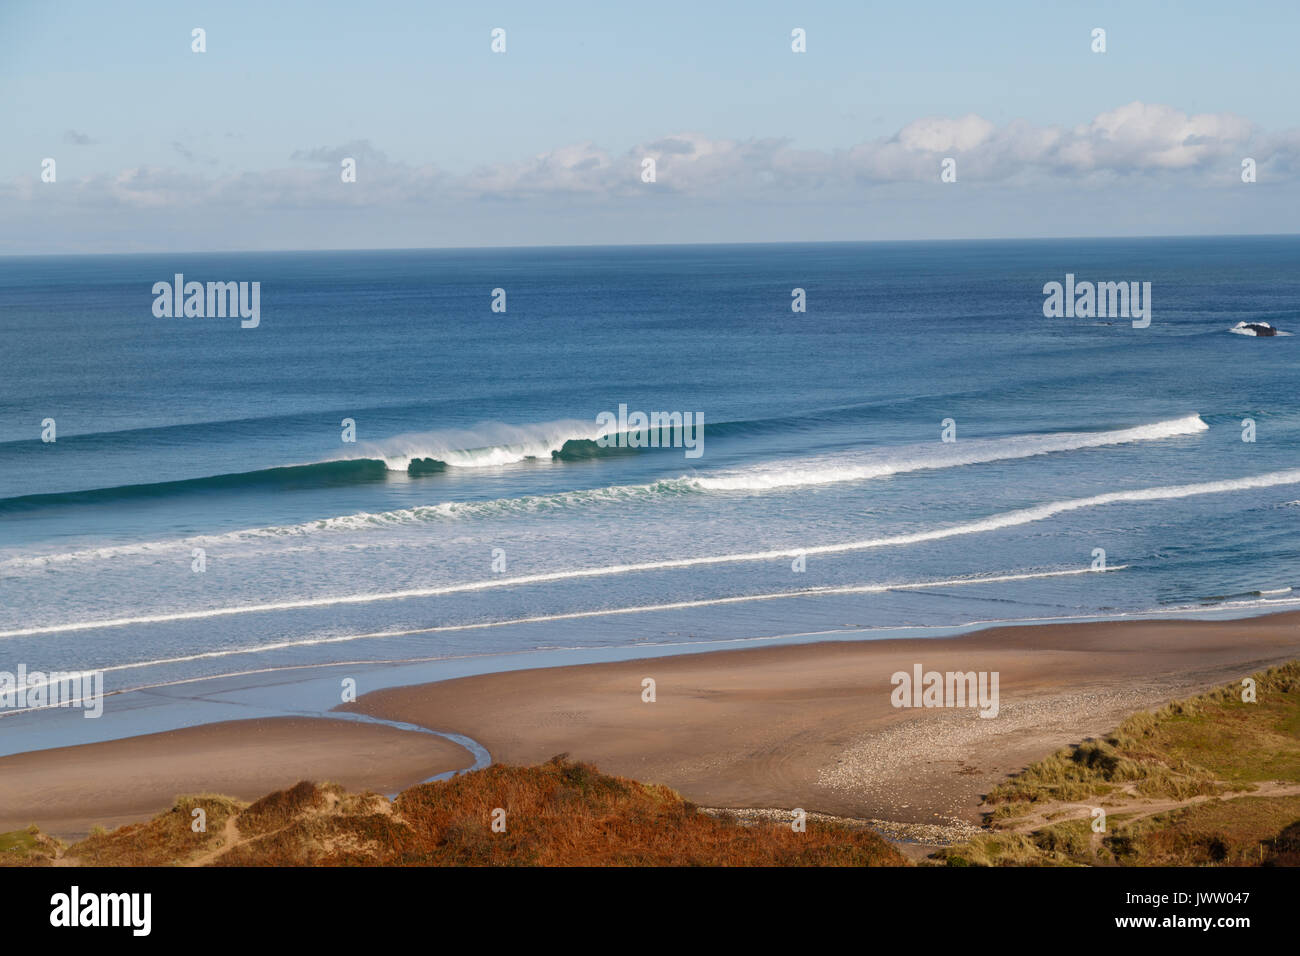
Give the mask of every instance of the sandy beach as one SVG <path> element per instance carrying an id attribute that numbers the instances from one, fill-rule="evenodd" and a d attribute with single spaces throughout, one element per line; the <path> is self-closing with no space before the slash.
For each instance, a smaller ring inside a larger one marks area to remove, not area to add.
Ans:
<path id="1" fill-rule="evenodd" d="M 1058 747 L 1108 730 L 1131 713 L 1300 655 L 1300 612 L 1227 622 L 1155 621 L 1000 627 L 955 638 L 825 643 L 489 675 L 366 694 L 353 707 L 378 716 L 456 730 L 484 743 L 496 761 L 529 765 L 563 752 L 617 774 L 670 785 L 698 804 L 741 808 L 794 807 L 856 817 L 917 823 L 978 822 L 979 796 L 1004 777 Z M 891 674 L 919 663 L 928 671 L 1000 671 L 1000 713 L 983 720 L 970 709 L 896 709 L 890 704 Z M 656 702 L 642 702 L 642 680 L 656 680 Z"/>
<path id="2" fill-rule="evenodd" d="M 277 718 L 218 723 L 94 744 L 46 750 L 0 758 L 0 833 L 34 824 L 57 836 L 82 836 L 95 824 L 108 828 L 145 819 L 171 807 L 176 795 L 218 793 L 250 801 L 302 779 L 337 782 L 350 789 L 392 793 L 439 773 L 470 765 L 472 757 L 464 748 L 439 737 L 376 725 L 329 719 Z"/>
<path id="3" fill-rule="evenodd" d="M 701 805 L 743 808 L 784 807 L 900 823 L 949 825 L 978 822 L 979 796 L 1008 774 L 1063 745 L 1107 731 L 1126 715 L 1300 656 L 1300 611 L 1235 621 L 1132 621 L 995 628 L 953 638 L 819 643 L 502 673 L 374 692 L 345 708 L 467 735 L 486 745 L 496 763 L 535 764 L 563 752 L 608 772 L 669 785 Z M 97 744 L 28 753 L 0 759 L 0 832 L 34 823 L 60 836 L 147 818 L 183 793 L 218 792 L 249 800 L 302 779 L 333 780 L 349 788 L 391 792 L 438 773 L 471 765 L 469 752 L 436 736 L 310 717 L 223 723 Z M 890 676 L 919 664 L 926 670 L 999 672 L 999 715 L 984 720 L 971 708 L 893 708 Z M 655 702 L 642 701 L 645 678 L 655 680 Z"/>

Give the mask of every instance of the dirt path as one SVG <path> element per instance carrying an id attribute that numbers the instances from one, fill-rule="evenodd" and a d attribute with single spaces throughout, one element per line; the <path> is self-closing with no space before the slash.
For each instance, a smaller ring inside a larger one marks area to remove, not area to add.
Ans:
<path id="1" fill-rule="evenodd" d="M 210 848 L 180 864 L 187 867 L 203 866 L 211 862 L 237 845 L 245 841 L 238 828 L 235 816 L 231 815 L 226 821 L 219 839 Z"/>
<path id="2" fill-rule="evenodd" d="M 1300 795 L 1300 785 L 1273 781 L 1253 784 L 1255 789 L 1248 791 L 1234 791 L 1217 794 L 1198 795 L 1182 800 L 1144 798 L 1136 793 L 1130 785 L 1122 790 L 1130 799 L 1116 804 L 1114 793 L 1094 804 L 1062 803 L 1050 803 L 1023 817 L 1014 818 L 997 827 L 996 831 L 1028 834 L 1044 827 L 1078 819 L 1090 819 L 1094 808 L 1100 805 L 1109 818 L 1120 814 L 1133 814 L 1124 822 L 1129 823 L 1164 812 L 1179 809 L 1214 800 L 1227 801 L 1248 797 L 1279 797 Z M 1237 786 L 1223 781 L 1215 781 L 1224 786 Z"/>

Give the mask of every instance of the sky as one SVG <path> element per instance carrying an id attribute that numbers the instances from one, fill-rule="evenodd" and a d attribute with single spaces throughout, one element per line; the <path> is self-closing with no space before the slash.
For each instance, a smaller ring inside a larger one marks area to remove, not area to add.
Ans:
<path id="1" fill-rule="evenodd" d="M 245 2 L 0 0 L 0 254 L 1083 236 L 1294 233 L 1300 206 L 1300 59 L 1294 55 L 1300 8 L 1293 0 L 949 3 L 800 2 L 512 3 L 474 2 Z M 794 29 L 806 31 L 806 53 L 791 50 Z M 344 158 L 356 161 L 356 182 L 340 178 Z M 505 29 L 505 53 L 490 49 L 495 28 Z M 192 51 L 194 28 L 205 30 L 206 52 Z M 1255 160 L 1255 183 L 1241 181 L 1246 158 Z M 1095 28 L 1105 29 L 1106 52 L 1093 51 Z M 655 161 L 655 182 L 643 182 L 644 160 Z M 954 160 L 955 182 L 940 177 L 946 159 Z M 47 159 L 54 159 L 54 182 L 42 181 Z"/>

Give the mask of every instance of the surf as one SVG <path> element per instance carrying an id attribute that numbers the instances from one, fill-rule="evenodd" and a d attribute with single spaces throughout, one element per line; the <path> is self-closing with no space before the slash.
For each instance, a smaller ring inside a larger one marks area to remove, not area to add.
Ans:
<path id="1" fill-rule="evenodd" d="M 488 424 L 465 430 L 444 430 L 403 434 L 371 442 L 360 442 L 354 451 L 324 460 L 165 481 L 12 496 L 0 500 L 0 514 L 32 511 L 47 507 L 96 504 L 209 493 L 215 491 L 302 490 L 381 482 L 398 473 L 416 478 L 456 470 L 493 469 L 535 462 L 573 462 L 658 450 L 598 445 L 601 438 L 616 438 L 594 424 L 575 420 L 531 425 Z"/>
<path id="2" fill-rule="evenodd" d="M 533 425 L 484 424 L 471 429 L 411 433 L 359 444 L 355 451 L 337 458 L 177 480 L 15 496 L 0 499 L 0 514 L 27 512 L 48 507 L 91 505 L 225 491 L 234 492 L 253 490 L 292 491 L 381 482 L 395 472 L 417 477 L 454 470 L 493 469 L 533 462 L 573 463 L 591 459 L 661 451 L 616 444 L 601 446 L 599 440 L 612 437 L 594 423 L 566 420 Z M 1209 428 L 1195 413 L 1182 418 L 1109 431 L 1030 434 L 997 439 L 967 439 L 937 448 L 934 444 L 876 449 L 859 455 L 795 460 L 717 474 L 684 476 L 677 480 L 704 491 L 757 491 L 886 477 L 895 474 L 1012 459 L 1079 449 L 1191 435 Z M 728 422 L 708 427 L 709 434 L 745 433 L 754 422 Z"/>
<path id="3" fill-rule="evenodd" d="M 262 645 L 221 649 L 107 666 L 97 671 L 104 674 L 307 647 L 343 644 L 361 640 L 398 638 L 440 633 L 485 630 L 517 625 L 628 615 L 800 598 L 884 593 L 899 590 L 920 590 L 1016 582 L 1123 571 L 1126 565 L 1095 569 L 1088 567 L 1036 572 L 1018 572 L 915 581 L 815 587 L 762 593 L 529 616 L 479 622 L 284 640 Z M 213 679 L 213 675 L 173 683 Z M 0 711 L 1 717 L 22 711 Z M 309 664 L 296 667 L 317 667 L 321 664 Z M 340 666 L 343 662 L 331 662 L 328 666 Z M 109 694 L 123 693 L 120 688 Z"/>
<path id="4" fill-rule="evenodd" d="M 817 461 L 795 460 L 771 466 L 745 469 L 722 475 L 694 479 L 700 488 L 718 491 L 757 491 L 882 478 L 897 474 L 1003 461 L 1076 450 L 1193 435 L 1209 429 L 1197 413 L 1180 418 L 1127 428 L 1103 431 L 1030 434 L 998 439 L 966 439 L 943 445 L 936 443 L 871 453 L 857 460 L 837 456 Z"/>
<path id="5" fill-rule="evenodd" d="M 302 599 L 70 623 L 0 631 L 0 638 L 7 638 L 213 618 L 247 614 L 350 605 L 484 591 L 569 580 L 727 564 L 757 562 L 903 546 L 989 532 L 1046 520 L 1061 514 L 1115 504 L 1166 500 L 1300 484 L 1300 469 L 1240 478 L 1112 492 L 1083 498 L 1058 500 L 944 527 L 844 542 L 715 555 L 707 555 L 557 571 L 510 578 L 498 578 L 423 588 Z"/>
<path id="6" fill-rule="evenodd" d="M 1128 428 L 1097 431 L 1030 434 L 998 439 L 969 439 L 936 448 L 937 443 L 872 450 L 866 458 L 847 455 L 754 466 L 711 475 L 697 473 L 640 484 L 611 486 L 480 501 L 451 501 L 381 512 L 360 512 L 287 525 L 270 526 L 169 540 L 135 543 L 0 560 L 0 568 L 10 571 L 194 547 L 207 547 L 329 533 L 373 531 L 428 522 L 501 518 L 708 493 L 781 491 L 800 487 L 885 478 L 909 472 L 967 466 L 1099 447 L 1193 435 L 1209 429 L 1199 415 L 1193 415 Z M 381 480 L 391 462 L 364 458 L 359 462 L 325 463 L 322 474 L 345 481 L 352 480 L 352 469 L 358 469 L 356 479 Z M 552 436 L 540 442 L 549 447 L 565 433 L 564 427 L 552 426 Z M 267 479 L 291 488 L 296 472 Z M 395 441 L 398 447 L 414 447 L 420 439 L 409 437 Z M 88 492 L 50 497 L 83 499 Z M 561 449 L 584 439 L 567 438 Z M 603 452 L 623 452 L 627 449 L 597 449 Z M 218 479 L 212 479 L 216 488 L 226 486 Z M 482 466 L 492 455 L 476 459 Z M 170 486 L 141 486 L 146 489 Z"/>

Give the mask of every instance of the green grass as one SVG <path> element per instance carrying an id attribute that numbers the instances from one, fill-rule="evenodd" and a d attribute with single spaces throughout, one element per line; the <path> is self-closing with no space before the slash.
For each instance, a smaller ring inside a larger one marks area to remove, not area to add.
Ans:
<path id="1" fill-rule="evenodd" d="M 1115 735 L 1130 752 L 1152 751 L 1171 760 L 1202 768 L 1216 778 L 1236 784 L 1273 780 L 1300 781 L 1300 670 L 1300 666 L 1290 665 L 1259 676 L 1257 703 L 1245 703 L 1240 700 L 1241 685 L 1233 685 L 1198 700 L 1190 707 L 1172 708 L 1149 723 L 1130 720 L 1118 729 Z"/>
<path id="2" fill-rule="evenodd" d="M 1103 739 L 1086 741 L 1035 763 L 1009 781 L 994 788 L 985 797 L 993 822 L 1024 815 L 1033 805 L 1047 801 L 1080 801 L 1113 793 L 1125 786 L 1144 796 L 1179 799 L 1249 788 L 1252 783 L 1271 780 L 1300 781 L 1300 662 L 1293 662 L 1256 675 L 1258 703 L 1242 703 L 1239 682 L 1154 711 L 1135 714 Z"/>
<path id="3" fill-rule="evenodd" d="M 1300 797 L 1251 797 L 1266 782 L 1300 783 L 1300 660 L 1254 675 L 1258 702 L 1242 702 L 1240 682 L 1124 720 L 1110 735 L 1055 752 L 986 794 L 986 823 L 994 830 L 935 855 L 947 865 L 1294 865 L 1300 861 Z M 1105 835 L 1091 833 L 1091 818 L 1051 822 L 1069 809 L 1052 804 L 1091 803 L 1104 808 L 1109 800 L 1130 799 L 1125 790 L 1145 798 L 1188 801 L 1198 797 L 1215 797 L 1145 818 L 1131 812 L 1110 814 Z M 1040 809 L 1048 822 L 1030 834 L 999 832 Z"/>
<path id="4" fill-rule="evenodd" d="M 1247 866 L 1278 861 L 1281 852 L 1290 847 L 1277 844 L 1284 831 L 1300 824 L 1300 796 L 1272 798 L 1245 797 L 1228 801 L 1210 801 L 1140 819 L 1130 824 L 1113 827 L 1113 832 L 1102 840 L 1105 862 L 1142 866 Z"/>
<path id="5" fill-rule="evenodd" d="M 24 854 L 38 848 L 39 831 L 35 826 L 24 830 L 0 833 L 0 853 L 15 852 Z"/>
<path id="6" fill-rule="evenodd" d="M 48 865 L 58 853 L 62 846 L 60 842 L 44 834 L 35 825 L 23 830 L 0 833 L 0 866 L 41 866 Z"/>

